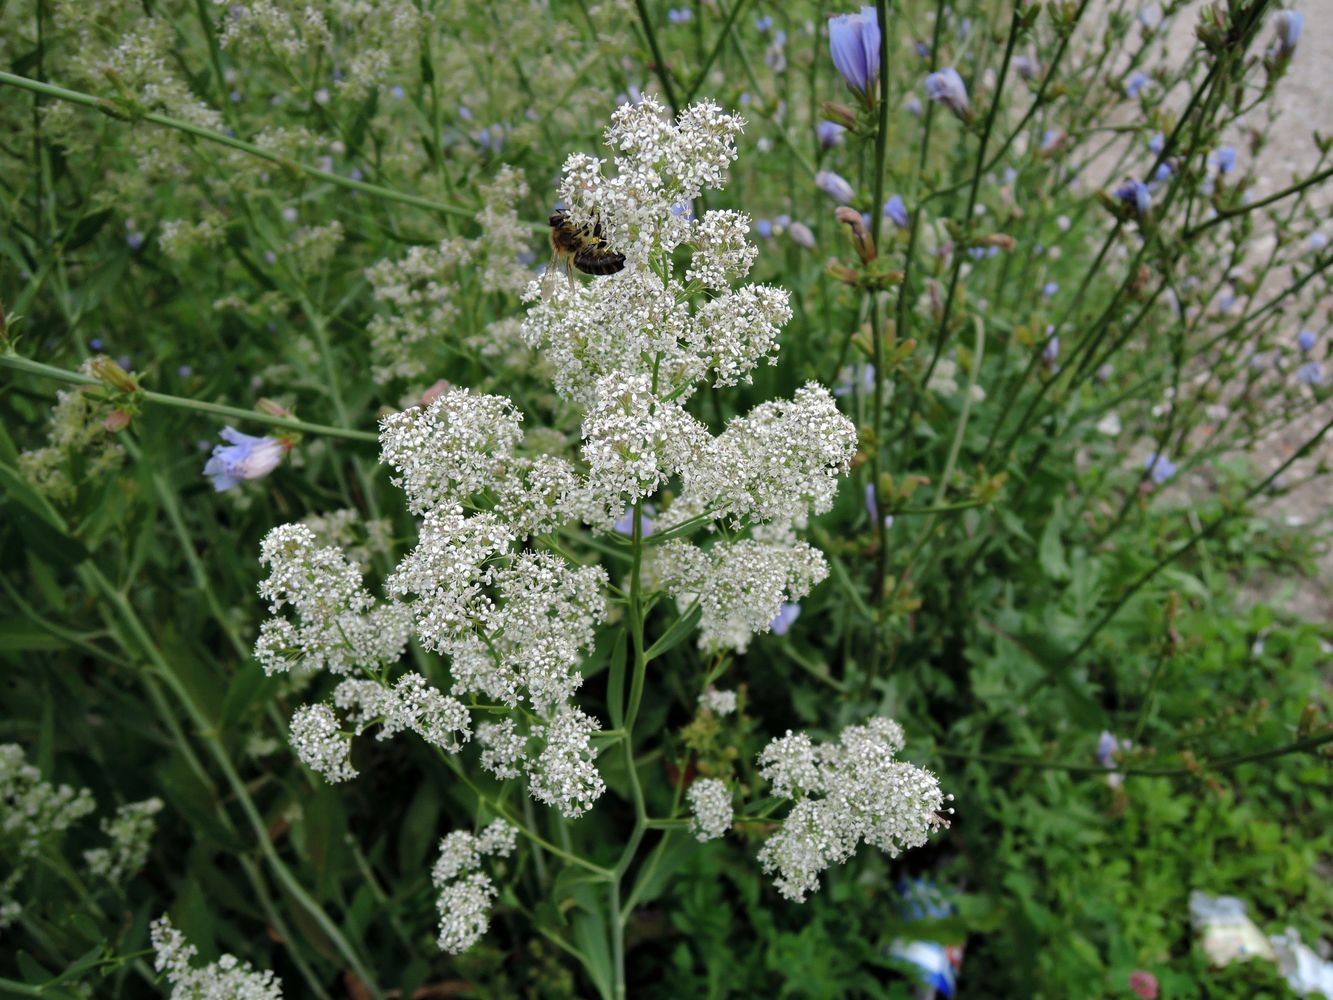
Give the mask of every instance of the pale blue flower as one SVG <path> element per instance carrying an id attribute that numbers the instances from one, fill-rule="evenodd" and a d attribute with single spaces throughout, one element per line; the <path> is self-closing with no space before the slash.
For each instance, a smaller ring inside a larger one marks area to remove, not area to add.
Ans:
<path id="1" fill-rule="evenodd" d="M 1127 95 L 1131 98 L 1137 97 L 1139 93 L 1150 81 L 1148 76 L 1142 72 L 1136 70 L 1128 79 L 1125 87 Z"/>
<path id="2" fill-rule="evenodd" d="M 1234 168 L 1236 160 L 1236 151 L 1233 146 L 1228 145 L 1219 148 L 1214 155 L 1214 159 L 1219 173 L 1224 175 L 1230 173 Z"/>
<path id="3" fill-rule="evenodd" d="M 788 228 L 788 233 L 792 241 L 804 249 L 813 250 L 817 244 L 813 233 L 808 226 L 801 222 L 793 222 Z"/>
<path id="4" fill-rule="evenodd" d="M 668 18 L 671 24 L 684 24 L 689 22 L 692 18 L 692 11 L 688 8 L 673 8 L 668 11 Z"/>
<path id="5" fill-rule="evenodd" d="M 1151 195 L 1149 189 L 1142 182 L 1135 180 L 1126 180 L 1115 192 L 1116 197 L 1131 208 L 1138 217 L 1142 218 L 1148 215 L 1151 208 Z"/>
<path id="6" fill-rule="evenodd" d="M 1151 151 L 1156 154 L 1160 154 L 1164 146 L 1165 138 L 1162 132 L 1157 132 L 1149 139 L 1148 146 Z"/>
<path id="7" fill-rule="evenodd" d="M 629 506 L 613 525 L 613 532 L 632 538 L 634 527 L 634 508 Z M 652 517 L 657 512 L 651 504 L 647 504 L 641 509 L 640 518 L 643 537 L 647 537 L 653 533 L 653 522 Z"/>
<path id="8" fill-rule="evenodd" d="M 1175 475 L 1177 471 L 1177 467 L 1167 456 L 1154 453 L 1145 458 L 1144 468 L 1150 479 L 1158 485 L 1163 484 Z"/>
<path id="9" fill-rule="evenodd" d="M 773 26 L 774 20 L 771 15 L 764 15 L 756 18 L 755 23 L 756 29 L 761 33 L 767 33 Z"/>
<path id="10" fill-rule="evenodd" d="M 864 494 L 865 506 L 872 522 L 876 521 L 879 516 L 879 511 L 877 501 L 877 491 L 874 482 L 866 484 Z"/>
<path id="11" fill-rule="evenodd" d="M 772 632 L 779 636 L 785 636 L 791 626 L 801 614 L 800 604 L 790 603 L 783 603 L 770 625 Z"/>
<path id="12" fill-rule="evenodd" d="M 1289 57 L 1295 50 L 1303 28 L 1303 14 L 1293 10 L 1284 10 L 1277 15 L 1275 20 L 1279 49 L 1278 54 L 1282 57 Z"/>
<path id="13" fill-rule="evenodd" d="M 221 491 L 232 488 L 242 481 L 262 478 L 268 475 L 279 465 L 291 446 L 288 440 L 280 438 L 248 436 L 227 425 L 219 435 L 230 444 L 216 446 L 202 473 L 213 478 L 214 490 Z"/>
<path id="14" fill-rule="evenodd" d="M 1307 242 L 1309 249 L 1315 252 L 1323 250 L 1328 244 L 1328 238 L 1322 232 L 1315 232 L 1310 235 Z"/>
<path id="15" fill-rule="evenodd" d="M 884 214 L 898 227 L 904 229 L 910 227 L 910 216 L 901 195 L 895 194 L 889 198 L 884 207 Z"/>
<path id="16" fill-rule="evenodd" d="M 914 94 L 908 94 L 904 101 L 904 107 L 909 113 L 915 117 L 920 117 L 923 111 L 923 107 L 918 97 Z"/>
<path id="17" fill-rule="evenodd" d="M 1310 361 L 1297 368 L 1296 377 L 1301 383 L 1313 387 L 1321 386 L 1324 382 L 1324 377 L 1322 366 L 1317 362 Z"/>
<path id="18" fill-rule="evenodd" d="M 769 239 L 773 234 L 773 223 L 767 219 L 758 219 L 755 223 L 756 234 L 762 238 Z"/>
<path id="19" fill-rule="evenodd" d="M 875 386 L 875 366 L 867 364 L 859 368 L 859 379 L 856 374 L 857 369 L 852 366 L 844 367 L 839 373 L 839 380 L 832 390 L 835 396 L 845 396 L 857 390 L 868 396 L 873 393 Z"/>
<path id="20" fill-rule="evenodd" d="M 1052 281 L 1044 284 L 1042 291 L 1045 297 L 1050 298 L 1057 294 L 1060 285 L 1056 282 Z"/>
<path id="21" fill-rule="evenodd" d="M 817 127 L 817 135 L 821 148 L 829 149 L 842 144 L 846 130 L 844 126 L 829 120 L 821 120 Z"/>
<path id="22" fill-rule="evenodd" d="M 851 89 L 865 96 L 871 96 L 880 71 L 880 31 L 874 6 L 864 6 L 858 14 L 839 15 L 829 18 L 829 33 L 830 53 L 836 69 Z"/>
<path id="23" fill-rule="evenodd" d="M 829 170 L 821 170 L 816 174 L 815 183 L 818 188 L 839 202 L 850 202 L 854 197 L 854 191 L 851 184 L 839 175 Z"/>
<path id="24" fill-rule="evenodd" d="M 1297 342 L 1302 353 L 1308 353 L 1314 346 L 1317 340 L 1317 336 L 1312 330 L 1302 330 L 1298 335 Z"/>
<path id="25" fill-rule="evenodd" d="M 946 67 L 927 76 L 925 83 L 925 88 L 928 99 L 942 103 L 960 118 L 967 119 L 970 115 L 970 105 L 967 90 L 964 82 L 956 70 L 951 67 Z"/>

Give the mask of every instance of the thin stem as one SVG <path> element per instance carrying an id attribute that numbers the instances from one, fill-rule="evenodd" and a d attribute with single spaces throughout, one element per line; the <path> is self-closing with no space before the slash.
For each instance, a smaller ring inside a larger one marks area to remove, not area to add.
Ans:
<path id="1" fill-rule="evenodd" d="M 206 402 L 168 394 L 144 390 L 138 394 L 143 401 L 240 420 L 244 420 L 300 433 L 362 441 L 378 442 L 378 435 L 372 432 L 312 423 L 292 418 L 286 418 L 226 405 Z M 104 385 L 99 379 L 76 372 L 34 361 L 12 354 L 0 355 L 0 367 L 76 385 Z"/>
<path id="2" fill-rule="evenodd" d="M 681 109 L 666 65 L 661 52 L 649 13 L 643 0 L 635 0 L 640 22 L 652 55 L 655 71 L 662 85 L 664 93 L 674 115 L 679 115 Z"/>

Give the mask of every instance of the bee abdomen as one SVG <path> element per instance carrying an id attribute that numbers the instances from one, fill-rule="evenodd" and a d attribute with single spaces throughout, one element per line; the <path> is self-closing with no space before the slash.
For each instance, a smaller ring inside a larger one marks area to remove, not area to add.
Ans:
<path id="1" fill-rule="evenodd" d="M 620 272 L 625 266 L 625 257 L 621 254 L 613 251 L 596 248 L 585 248 L 575 253 L 573 260 L 575 267 L 584 273 L 592 275 L 608 275 Z"/>

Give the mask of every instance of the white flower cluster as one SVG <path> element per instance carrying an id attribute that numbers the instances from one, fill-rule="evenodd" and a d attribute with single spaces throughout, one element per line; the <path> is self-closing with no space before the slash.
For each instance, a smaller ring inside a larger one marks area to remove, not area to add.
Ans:
<path id="1" fill-rule="evenodd" d="M 223 955 L 218 961 L 198 968 L 192 964 L 197 956 L 197 950 L 171 922 L 165 914 L 150 926 L 150 940 L 155 952 L 154 965 L 157 971 L 165 974 L 172 987 L 171 1000 L 282 1000 L 282 984 L 271 971 L 258 971 L 249 964 L 229 954 Z"/>
<path id="2" fill-rule="evenodd" d="M 5 846 L 10 869 L 0 880 L 0 930 L 12 923 L 22 913 L 22 905 L 13 895 L 43 846 L 56 840 L 72 825 L 95 809 L 95 802 L 89 790 L 45 782 L 37 768 L 27 763 L 22 748 L 16 744 L 0 744 L 0 840 Z"/>
<path id="3" fill-rule="evenodd" d="M 698 702 L 701 708 L 705 709 L 718 716 L 724 716 L 734 713 L 737 709 L 737 695 L 735 691 L 724 690 L 715 688 L 710 685 L 699 697 Z"/>
<path id="4" fill-rule="evenodd" d="M 805 733 L 789 733 L 769 743 L 758 758 L 759 773 L 771 784 L 773 794 L 796 802 L 781 828 L 763 845 L 758 857 L 766 873 L 776 873 L 775 886 L 784 897 L 800 903 L 817 888 L 821 871 L 851 859 L 862 840 L 894 857 L 903 850 L 924 845 L 932 831 L 948 825 L 944 796 L 934 775 L 913 765 L 892 760 L 905 743 L 902 727 L 888 718 L 874 718 L 865 725 L 844 728 L 837 743 L 814 744 Z"/>
<path id="5" fill-rule="evenodd" d="M 704 842 L 722 837 L 731 827 L 734 817 L 731 791 L 723 780 L 713 778 L 703 778 L 693 782 L 685 794 L 692 813 L 691 831 L 699 842 Z"/>
<path id="6" fill-rule="evenodd" d="M 480 870 L 483 858 L 489 856 L 508 857 L 516 848 L 517 828 L 498 818 L 478 835 L 456 830 L 441 840 L 440 853 L 432 872 L 432 882 L 439 891 L 437 906 L 440 922 L 438 946 L 442 951 L 457 954 L 474 945 L 488 929 L 490 908 L 498 894 L 491 877 Z"/>
<path id="7" fill-rule="evenodd" d="M 657 523 L 659 531 L 691 519 L 724 520 L 734 529 L 752 527 L 754 538 L 703 549 L 682 540 L 657 549 L 649 573 L 685 606 L 698 599 L 704 615 L 701 646 L 744 650 L 754 632 L 765 631 L 783 603 L 798 600 L 828 573 L 820 554 L 796 542 L 792 530 L 831 507 L 839 477 L 847 472 L 856 444 L 856 430 L 823 387 L 807 384 L 791 400 L 767 402 L 733 421 L 716 437 L 683 406 L 701 383 L 730 387 L 747 380 L 760 360 L 775 361 L 778 332 L 792 315 L 786 291 L 762 285 L 727 286 L 748 273 L 756 253 L 746 239 L 749 219 L 734 211 L 715 211 L 694 222 L 687 204 L 705 188 L 723 185 L 743 121 L 707 103 L 688 109 L 673 123 L 655 100 L 619 107 L 606 137 L 615 154 L 611 164 L 583 154 L 569 157 L 560 190 L 575 224 L 599 225 L 609 244 L 627 257 L 624 270 L 539 298 L 536 282 L 528 292 L 533 304 L 523 324 L 524 337 L 552 366 L 557 393 L 585 408 L 582 454 L 588 469 L 586 490 L 571 489 L 562 502 L 568 509 L 579 501 L 605 525 L 679 478 L 681 493 Z M 683 282 L 672 277 L 672 254 L 683 245 L 691 251 Z M 697 308 L 690 301 L 702 289 L 709 293 Z"/>
<path id="8" fill-rule="evenodd" d="M 151 839 L 156 830 L 156 816 L 164 807 L 161 799 L 154 797 L 146 800 L 119 806 L 113 819 L 102 819 L 101 830 L 111 840 L 108 846 L 91 849 L 84 852 L 85 863 L 91 873 L 118 885 L 142 869 L 147 860 Z"/>
<path id="9" fill-rule="evenodd" d="M 697 601 L 701 611 L 699 647 L 706 651 L 729 649 L 744 652 L 754 634 L 767 632 L 784 602 L 800 600 L 829 573 L 821 553 L 807 543 L 796 541 L 767 541 L 753 538 L 718 542 L 706 550 L 680 539 L 671 540 L 652 550 L 652 572 L 662 588 L 684 609 Z"/>
<path id="10" fill-rule="evenodd" d="M 261 543 L 261 563 L 270 567 L 269 575 L 260 585 L 260 595 L 270 602 L 269 611 L 276 616 L 288 605 L 294 610 L 297 621 L 277 616 L 262 624 L 254 653 L 267 673 L 284 672 L 294 667 L 304 670 L 326 669 L 338 675 L 359 668 L 376 667 L 396 661 L 404 651 L 411 628 L 410 612 L 399 603 L 377 604 L 362 583 L 361 571 L 336 547 L 319 547 L 312 529 L 302 524 L 288 524 L 272 529 Z"/>
<path id="11" fill-rule="evenodd" d="M 474 239 L 447 237 L 434 246 L 413 246 L 401 260 L 381 259 L 366 270 L 375 301 L 385 307 L 372 318 L 368 328 L 376 361 L 372 377 L 381 385 L 399 378 L 419 378 L 427 372 L 429 358 L 418 349 L 423 345 L 438 342 L 441 332 L 454 326 L 459 313 L 459 301 L 464 292 L 475 295 L 475 287 L 469 291 L 463 276 L 476 274 L 483 292 L 501 295 L 519 295 L 531 281 L 531 272 L 520 258 L 531 239 L 530 231 L 518 219 L 517 207 L 528 192 L 521 172 L 504 164 L 490 183 L 481 185 L 482 207 L 475 217 L 483 233 Z"/>

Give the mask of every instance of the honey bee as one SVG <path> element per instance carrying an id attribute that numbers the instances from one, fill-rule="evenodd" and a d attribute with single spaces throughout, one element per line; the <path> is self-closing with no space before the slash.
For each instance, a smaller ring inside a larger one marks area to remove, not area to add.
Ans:
<path id="1" fill-rule="evenodd" d="M 565 210 L 558 209 L 549 216 L 552 262 L 547 271 L 548 278 L 555 273 L 557 262 L 562 266 L 572 285 L 574 268 L 589 275 L 609 275 L 621 271 L 625 264 L 625 256 L 610 249 L 604 237 L 599 220 L 576 227 Z"/>

